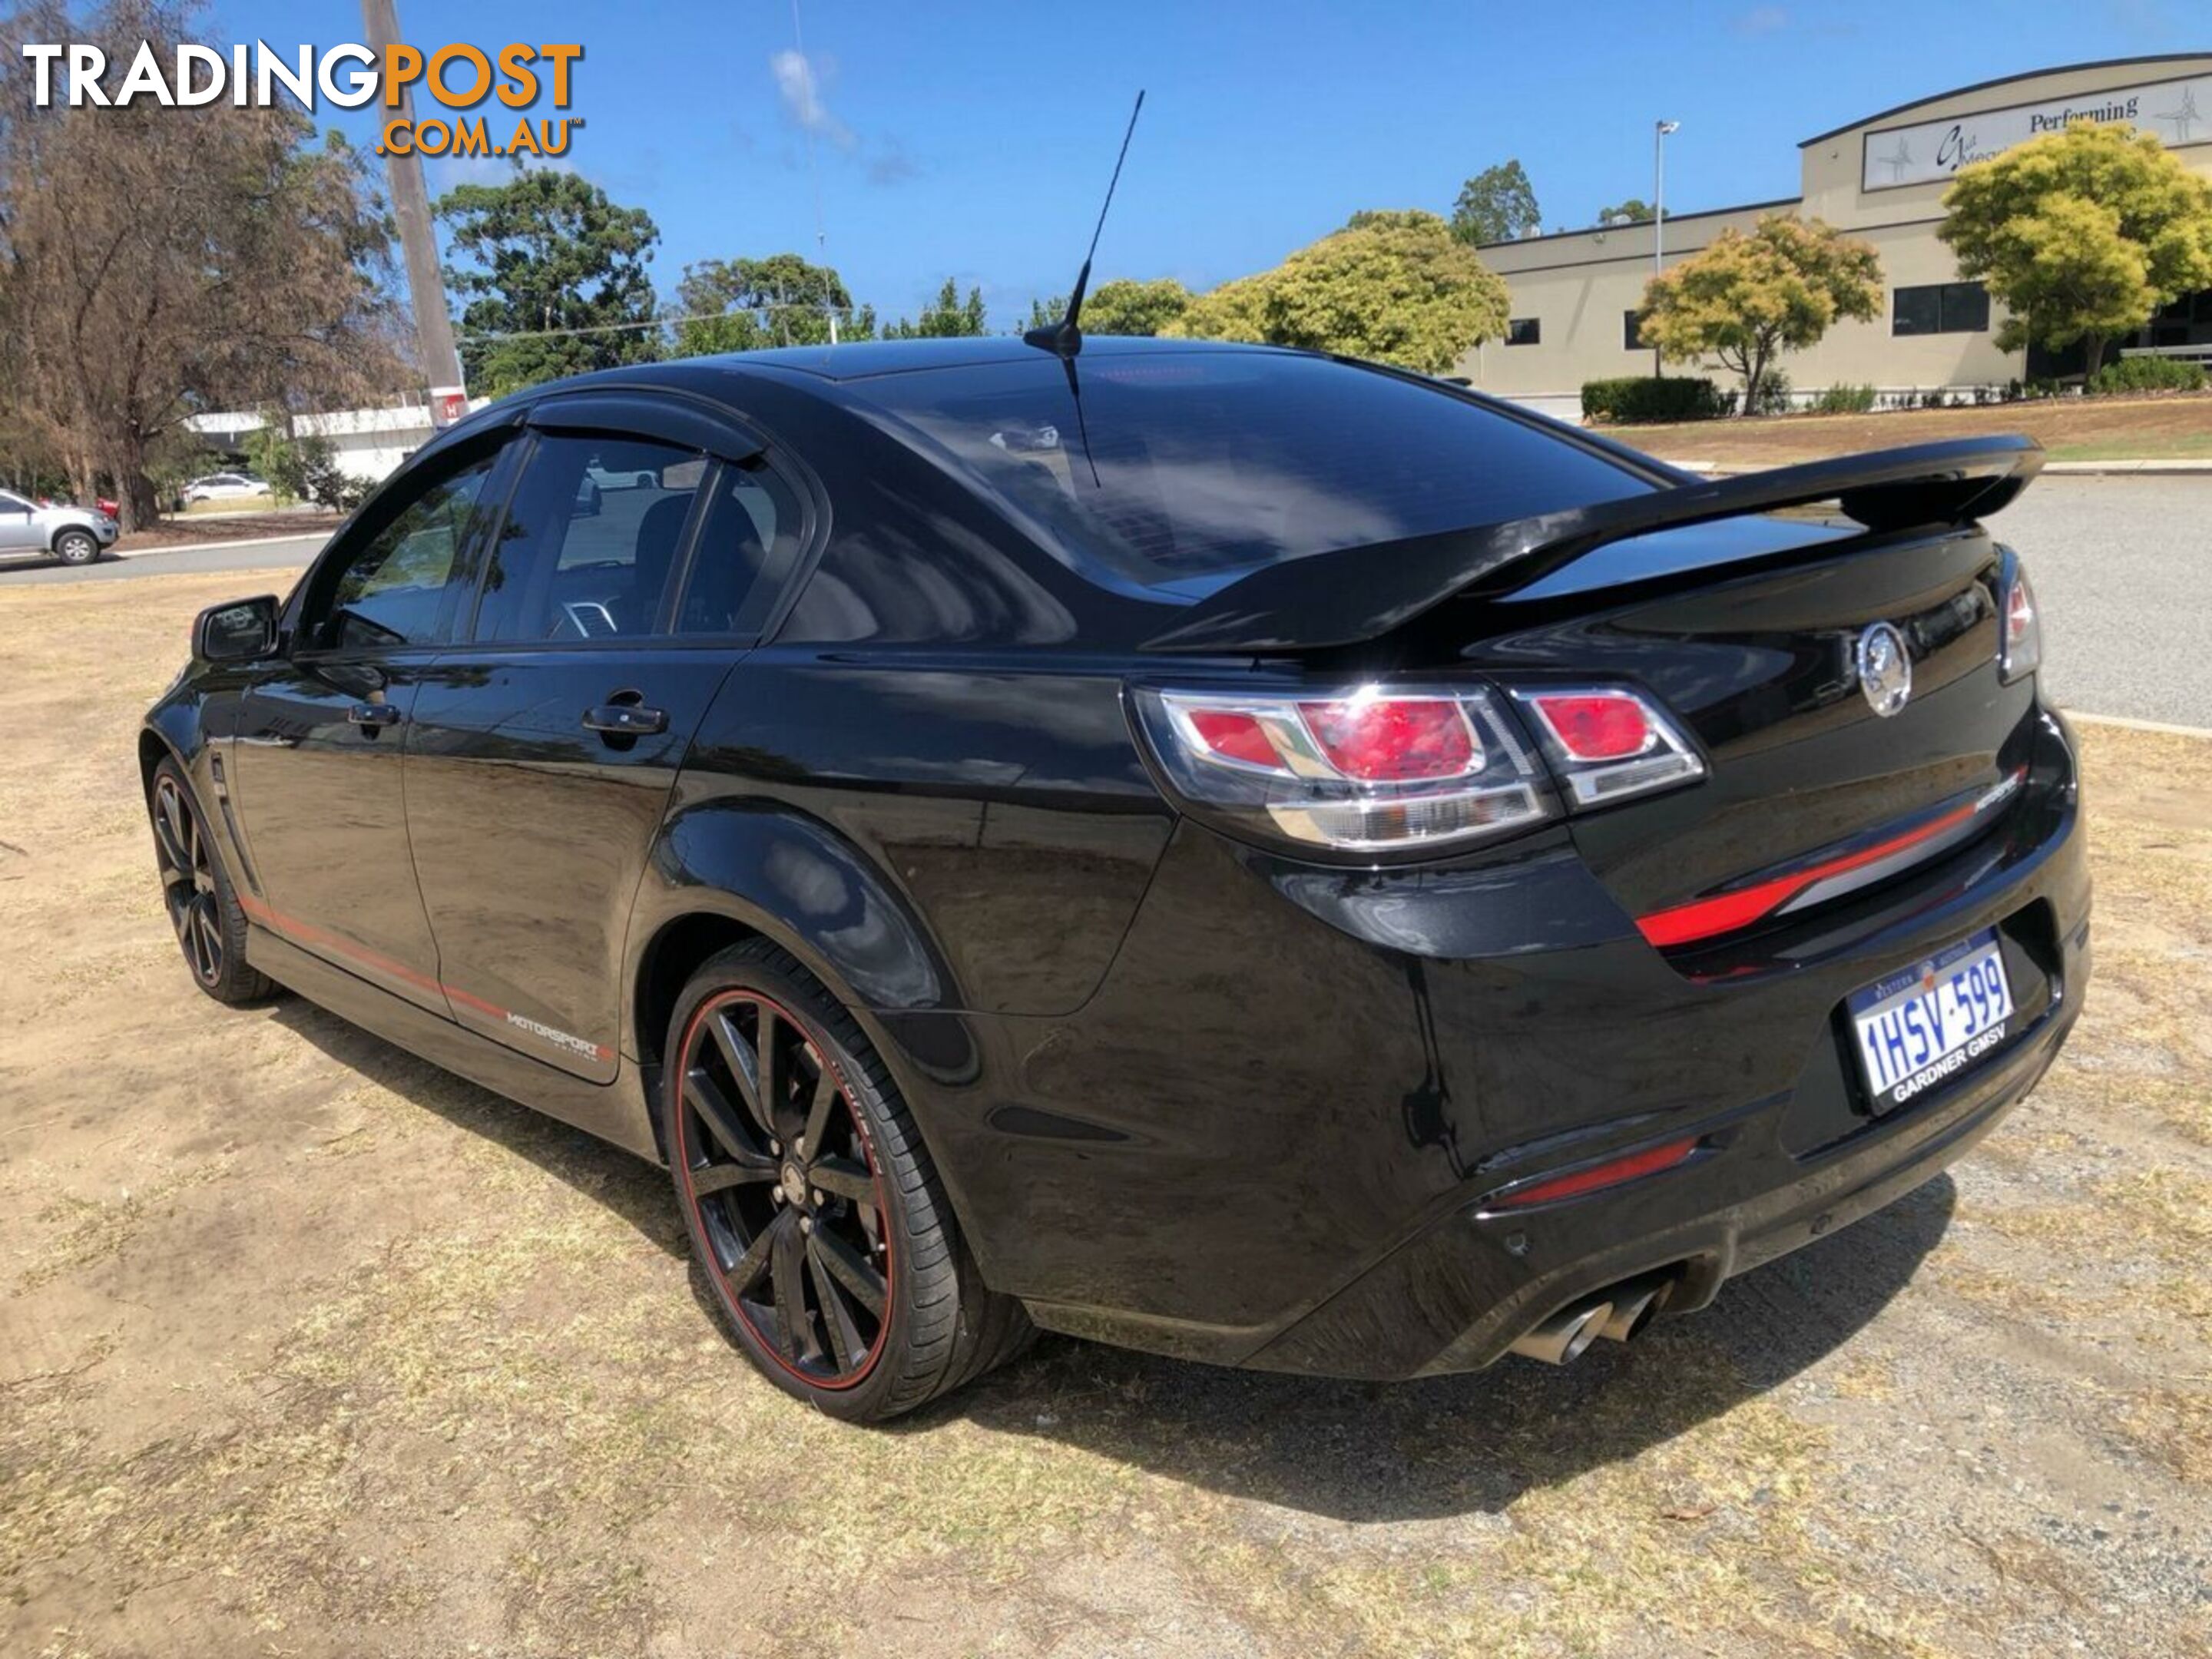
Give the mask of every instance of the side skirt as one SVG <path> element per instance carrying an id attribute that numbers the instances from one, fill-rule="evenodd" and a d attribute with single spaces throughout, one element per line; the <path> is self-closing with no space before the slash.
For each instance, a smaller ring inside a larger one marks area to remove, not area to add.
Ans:
<path id="1" fill-rule="evenodd" d="M 348 1022 L 519 1103 L 559 1119 L 653 1163 L 664 1163 L 656 1144 L 641 1076 L 632 1062 L 622 1057 L 613 1082 L 596 1085 L 531 1059 L 373 986 L 254 924 L 248 925 L 247 957 L 252 965 L 289 988 Z"/>

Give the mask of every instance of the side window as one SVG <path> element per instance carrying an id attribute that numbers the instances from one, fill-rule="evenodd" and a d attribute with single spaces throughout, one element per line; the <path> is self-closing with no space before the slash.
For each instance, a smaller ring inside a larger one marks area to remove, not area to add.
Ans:
<path id="1" fill-rule="evenodd" d="M 742 465 L 726 465 L 720 470 L 691 561 L 675 628 L 679 634 L 752 634 L 757 632 L 775 595 L 772 576 L 789 569 L 803 529 L 801 502 L 789 484 L 766 464 L 757 461 Z"/>
<path id="2" fill-rule="evenodd" d="M 522 472 L 488 565 L 471 637 L 484 643 L 566 641 L 653 633 L 707 463 L 698 453 L 649 440 L 542 433 Z"/>
<path id="3" fill-rule="evenodd" d="M 340 563 L 319 574 L 301 616 L 301 641 L 311 648 L 331 650 L 382 649 L 431 641 L 443 599 L 479 496 L 499 458 L 493 454 L 432 482 Z"/>

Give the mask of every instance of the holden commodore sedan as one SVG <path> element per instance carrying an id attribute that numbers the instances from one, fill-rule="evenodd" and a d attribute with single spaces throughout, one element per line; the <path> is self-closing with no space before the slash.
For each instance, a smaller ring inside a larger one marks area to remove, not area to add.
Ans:
<path id="1" fill-rule="evenodd" d="M 194 980 L 222 1003 L 293 990 L 465 1076 L 665 1165 L 702 1275 L 737 1346 L 779 1388 L 839 1417 L 877 1420 L 911 1409 L 1014 1354 L 1038 1327 L 1222 1364 L 1384 1380 L 1475 1369 L 1514 1353 L 1558 1363 L 1710 1302 L 1725 1279 L 1887 1204 L 1957 1158 L 2034 1086 L 2081 1010 L 2090 909 L 2070 733 L 2037 691 L 2039 616 L 2021 561 L 1982 526 L 2033 477 L 2041 453 L 2021 439 L 1958 441 L 1712 483 L 1457 387 L 1370 365 L 1267 348 L 1114 339 L 1055 353 L 1011 339 L 852 345 L 638 367 L 546 386 L 481 412 L 429 443 L 340 531 L 289 597 L 240 599 L 198 618 L 190 665 L 149 715 L 140 751 L 167 907 Z"/>

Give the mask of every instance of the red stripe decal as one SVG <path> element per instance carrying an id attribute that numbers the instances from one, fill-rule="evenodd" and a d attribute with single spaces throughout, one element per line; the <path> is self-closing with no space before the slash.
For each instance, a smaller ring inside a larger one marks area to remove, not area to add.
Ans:
<path id="1" fill-rule="evenodd" d="M 1931 838 L 1977 815 L 1980 803 L 1969 803 L 1905 833 L 1852 853 L 1746 888 L 1657 911 L 1638 919 L 1638 929 L 1654 946 L 1667 947 L 1715 936 L 1747 926 L 1780 908 L 1815 883 L 1881 860 Z"/>
<path id="2" fill-rule="evenodd" d="M 331 951 L 390 977 L 441 995 L 492 1019 L 512 1024 L 515 1018 L 512 1012 L 323 929 L 280 913 L 257 899 L 241 893 L 237 896 L 240 908 L 252 919 L 295 943 Z M 590 1044 L 594 1057 L 603 1061 L 613 1058 L 612 1051 L 604 1045 Z"/>

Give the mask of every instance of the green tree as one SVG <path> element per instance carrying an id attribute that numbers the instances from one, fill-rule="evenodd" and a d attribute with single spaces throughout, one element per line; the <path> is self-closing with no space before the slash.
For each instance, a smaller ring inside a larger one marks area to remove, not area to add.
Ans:
<path id="1" fill-rule="evenodd" d="M 520 167 L 499 185 L 464 184 L 442 197 L 434 206 L 457 261 L 446 269 L 447 285 L 463 297 L 461 356 L 471 389 L 496 397 L 559 376 L 656 359 L 661 354 L 658 307 L 647 267 L 659 235 L 649 213 L 612 203 L 602 189 L 572 172 Z"/>
<path id="2" fill-rule="evenodd" d="M 2194 174 L 2155 137 L 2111 125 L 2083 123 L 2028 142 L 1960 171 L 1945 195 L 1946 219 L 1938 234 L 1956 251 L 1961 276 L 1981 279 L 2010 313 L 1996 331 L 1996 344 L 2010 351 L 2033 343 L 2057 349 L 2081 341 L 2087 376 L 2097 375 L 2109 339 L 2142 328 L 2159 307 L 2187 293 L 2212 287 L 2212 185 Z"/>
<path id="3" fill-rule="evenodd" d="M 1509 240 L 1536 230 L 1541 224 L 1540 210 L 1530 181 L 1517 158 L 1487 168 L 1465 181 L 1450 218 L 1451 234 L 1462 242 L 1476 245 Z"/>
<path id="4" fill-rule="evenodd" d="M 160 514 L 156 478 L 185 447 L 185 421 L 197 411 L 283 402 L 292 407 L 355 404 L 402 389 L 407 380 L 396 351 L 389 225 L 375 185 L 374 161 L 293 107 L 240 108 L 224 100 L 192 107 L 164 107 L 142 95 L 123 108 L 34 106 L 21 84 L 0 113 L 0 426 L 17 457 L 65 476 L 73 497 L 89 501 L 109 479 L 126 531 L 153 524 Z M 144 0 L 71 7 L 47 0 L 11 12 L 11 39 L 97 44 L 109 55 L 108 90 L 143 43 L 166 64 L 178 41 L 206 38 L 190 6 Z"/>
<path id="5" fill-rule="evenodd" d="M 1224 284 L 1195 299 L 1160 331 L 1176 336 L 1256 340 L 1387 362 L 1428 374 L 1448 370 L 1478 342 L 1503 334 L 1509 308 L 1506 285 L 1434 215 L 1395 215 L 1336 233 L 1291 255 L 1276 269 Z"/>
<path id="6" fill-rule="evenodd" d="M 836 318 L 836 337 L 840 343 L 873 338 L 878 326 L 872 307 L 854 308 L 849 293 L 835 268 L 811 264 L 796 253 L 785 252 L 758 259 L 711 260 L 687 265 L 678 288 L 674 312 L 678 318 L 670 355 L 679 357 L 788 345 L 815 345 L 830 343 L 832 315 Z"/>
<path id="7" fill-rule="evenodd" d="M 1844 235 L 1820 221 L 1778 214 L 1762 220 L 1753 233 L 1725 230 L 1703 250 L 1645 284 L 1640 336 L 1667 361 L 1689 362 L 1711 356 L 1741 376 L 1745 386 L 1739 412 L 1754 414 L 1757 389 L 1782 352 L 1814 345 L 1839 317 L 1872 320 L 1881 303 L 1882 276 L 1878 257 L 1871 245 Z"/>
<path id="8" fill-rule="evenodd" d="M 1170 277 L 1146 282 L 1123 278 L 1104 283 L 1087 295 L 1081 319 L 1082 331 L 1088 336 L 1155 336 L 1169 324 L 1184 313 L 1194 298 L 1181 283 Z M 1056 321 L 1060 313 L 1055 311 L 1049 320 Z"/>
<path id="9" fill-rule="evenodd" d="M 946 278 L 935 300 L 914 321 L 902 319 L 883 329 L 883 338 L 890 339 L 980 337 L 988 332 L 988 320 L 980 288 L 971 287 L 964 302 L 960 297 L 954 279 Z"/>
<path id="10" fill-rule="evenodd" d="M 1023 331 L 1055 327 L 1065 315 L 1067 307 L 1069 295 L 1063 294 L 1046 299 L 1032 299 L 1028 321 L 1023 326 Z M 1083 323 L 1089 323 L 1091 301 L 1087 297 Z M 1094 331 L 1086 327 L 1085 332 Z"/>
<path id="11" fill-rule="evenodd" d="M 1620 203 L 1600 209 L 1595 222 L 1601 227 L 1632 224 L 1650 222 L 1656 216 L 1652 207 L 1640 198 L 1632 198 Z"/>

